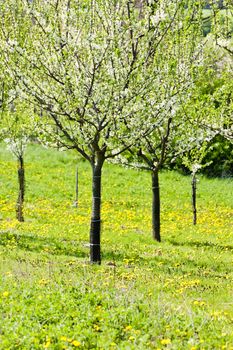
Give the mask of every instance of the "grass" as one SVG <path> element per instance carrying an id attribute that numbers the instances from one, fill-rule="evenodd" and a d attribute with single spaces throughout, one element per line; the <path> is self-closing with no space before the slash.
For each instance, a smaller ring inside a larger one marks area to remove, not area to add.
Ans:
<path id="1" fill-rule="evenodd" d="M 16 162 L 4 147 L 0 146 L 0 329 L 0 349 L 151 349 L 233 349 L 233 314 L 232 291 L 233 275 L 232 262 L 233 190 L 232 179 L 207 179 L 201 176 L 198 186 L 198 226 L 193 228 L 190 200 L 190 178 L 174 172 L 165 171 L 161 173 L 162 219 L 162 243 L 156 243 L 151 239 L 150 197 L 150 174 L 105 164 L 103 176 L 103 222 L 102 243 L 103 265 L 90 267 L 88 242 L 91 199 L 91 172 L 88 164 L 79 159 L 80 179 L 80 201 L 78 210 L 73 207 L 75 180 L 76 155 L 71 152 L 66 153 L 43 149 L 32 144 L 27 151 L 25 160 L 27 187 L 25 207 L 25 223 L 18 223 L 15 219 L 15 202 L 17 195 L 17 183 Z"/>

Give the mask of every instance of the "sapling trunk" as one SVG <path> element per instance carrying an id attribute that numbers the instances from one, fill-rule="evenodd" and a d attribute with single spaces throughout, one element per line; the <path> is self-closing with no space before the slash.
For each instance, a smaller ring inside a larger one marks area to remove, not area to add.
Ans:
<path id="1" fill-rule="evenodd" d="M 78 208 L 76 207 L 78 207 L 79 191 L 79 187 L 78 185 L 79 185 L 78 170 L 78 166 L 77 164 L 76 170 L 75 185 L 75 196 L 74 207 Z"/>
<path id="2" fill-rule="evenodd" d="M 153 237 L 156 241 L 160 242 L 161 241 L 160 230 L 160 196 L 159 183 L 159 179 L 158 170 L 157 169 L 152 171 L 152 227 Z"/>
<path id="3" fill-rule="evenodd" d="M 101 177 L 103 161 L 98 163 L 93 165 L 92 168 L 92 214 L 91 218 L 90 237 L 90 262 L 92 263 L 101 264 L 101 255 L 100 244 L 101 222 Z"/>
<path id="4" fill-rule="evenodd" d="M 197 215 L 196 198 L 196 193 L 197 185 L 196 172 L 193 172 L 192 175 L 192 201 L 193 217 L 193 225 L 196 225 L 197 223 Z"/>
<path id="5" fill-rule="evenodd" d="M 24 162 L 23 157 L 22 155 L 18 157 L 18 174 L 19 190 L 18 197 L 16 205 L 16 217 L 18 220 L 18 221 L 22 222 L 24 221 L 23 210 L 24 199 L 25 189 L 25 181 Z"/>

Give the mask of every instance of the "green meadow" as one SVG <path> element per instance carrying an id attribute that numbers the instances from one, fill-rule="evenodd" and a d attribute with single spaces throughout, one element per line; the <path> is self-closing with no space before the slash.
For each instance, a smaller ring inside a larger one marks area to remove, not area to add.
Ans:
<path id="1" fill-rule="evenodd" d="M 102 231 L 102 266 L 89 265 L 89 227 L 91 203 L 91 170 L 89 164 L 70 152 L 60 152 L 35 145 L 28 146 L 25 158 L 26 191 L 24 211 L 25 223 L 19 223 L 15 218 L 15 204 L 17 197 L 17 162 L 2 144 L 0 150 L 0 349 L 113 349 L 137 349 L 141 350 L 154 349 L 194 350 L 233 349 L 233 179 L 208 179 L 199 175 L 198 190 L 198 223 L 195 228 L 192 224 L 190 177 L 171 171 L 163 171 L 160 176 L 161 186 L 161 197 L 162 243 L 151 240 L 151 181 L 149 173 L 124 168 L 106 163 L 103 172 Z M 77 163 L 79 167 L 79 208 L 73 206 L 75 194 L 75 172 Z"/>

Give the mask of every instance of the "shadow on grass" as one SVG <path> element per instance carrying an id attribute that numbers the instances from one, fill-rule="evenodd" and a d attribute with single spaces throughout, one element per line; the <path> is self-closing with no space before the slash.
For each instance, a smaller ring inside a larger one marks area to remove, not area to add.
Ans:
<path id="1" fill-rule="evenodd" d="M 76 240 L 56 239 L 49 237 L 40 237 L 29 234 L 24 234 L 8 232 L 0 233 L 0 245 L 8 248 L 9 249 L 14 248 L 29 252 L 46 253 L 56 256 L 61 256 L 81 258 L 88 260 L 89 254 L 89 244 L 85 244 L 84 242 Z M 138 257 L 134 255 L 133 258 L 137 260 L 137 264 L 143 266 L 148 266 L 149 262 L 150 267 L 159 272 L 161 269 L 166 270 L 169 274 L 174 272 L 174 261 L 173 257 L 167 256 L 159 256 L 155 254 L 150 255 L 150 257 L 143 257 L 139 251 Z M 123 252 L 115 250 L 110 246 L 105 248 L 102 252 L 102 260 L 108 265 L 113 266 L 123 262 L 124 264 L 124 259 L 132 259 L 131 253 L 126 255 L 124 250 Z M 176 260 L 181 264 L 175 268 L 180 274 L 189 271 L 191 267 L 196 271 L 192 274 L 199 273 L 199 268 L 209 268 L 213 269 L 212 264 L 212 260 L 207 262 L 205 261 L 193 261 L 183 257 L 181 260 Z M 223 250 L 227 248 L 229 251 L 233 250 L 233 246 L 222 246 L 207 241 L 201 242 L 196 241 L 190 242 L 181 242 L 174 240 L 168 239 L 167 242 L 175 246 L 188 246 L 200 248 L 201 247 L 206 247 L 218 250 Z M 218 272 L 225 271 L 226 267 L 224 267 L 221 262 L 215 262 L 213 273 L 214 276 Z M 164 263 L 162 268 L 158 263 L 162 261 Z"/>
<path id="2" fill-rule="evenodd" d="M 24 234 L 8 232 L 2 232 L 0 235 L 0 245 L 10 248 L 12 247 L 31 252 L 35 252 L 39 253 L 46 252 L 53 255 L 61 255 L 80 258 L 88 258 L 89 254 L 89 244 L 84 242 L 80 241 L 61 239 L 60 240 L 49 237 L 41 237 L 35 236 L 31 234 Z M 103 250 L 102 253 L 102 259 L 113 262 L 118 262 L 129 257 L 122 253 L 110 250 Z"/>
<path id="3" fill-rule="evenodd" d="M 75 241 L 61 240 L 57 240 L 53 238 L 33 236 L 34 235 L 22 235 L 18 233 L 4 232 L 0 234 L 0 245 L 9 247 L 9 249 L 15 247 L 24 250 L 32 252 L 39 252 L 37 253 L 46 252 L 55 255 L 61 255 L 77 257 L 82 258 L 88 256 L 85 252 L 80 249 L 80 242 Z"/>
<path id="4" fill-rule="evenodd" d="M 187 246 L 199 248 L 203 248 L 203 247 L 216 249 L 217 250 L 233 250 L 233 245 L 222 245 L 215 243 L 207 241 L 178 241 L 170 239 L 167 239 L 166 241 L 171 244 L 175 246 Z"/>

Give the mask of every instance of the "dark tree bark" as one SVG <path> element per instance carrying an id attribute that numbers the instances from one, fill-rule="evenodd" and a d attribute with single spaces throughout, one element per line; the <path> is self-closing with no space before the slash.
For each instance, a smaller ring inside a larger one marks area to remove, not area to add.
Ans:
<path id="1" fill-rule="evenodd" d="M 97 159 L 96 164 L 92 164 L 92 214 L 91 218 L 90 237 L 90 263 L 101 264 L 101 255 L 100 244 L 101 222 L 101 177 L 102 173 L 103 159 Z"/>
<path id="2" fill-rule="evenodd" d="M 19 188 L 19 192 L 17 201 L 16 206 L 16 217 L 18 220 L 18 221 L 22 222 L 24 221 L 23 210 L 24 199 L 25 189 L 25 181 L 24 162 L 22 154 L 18 159 L 18 176 Z"/>
<path id="3" fill-rule="evenodd" d="M 195 171 L 192 175 L 192 200 L 193 216 L 193 225 L 196 225 L 197 223 L 197 215 L 196 198 L 196 191 L 197 185 L 196 187 L 197 182 L 196 178 L 196 174 Z"/>
<path id="4" fill-rule="evenodd" d="M 160 242 L 161 241 L 160 230 L 160 199 L 159 180 L 159 176 L 158 171 L 157 169 L 152 171 L 152 227 L 153 237 L 156 241 Z"/>

